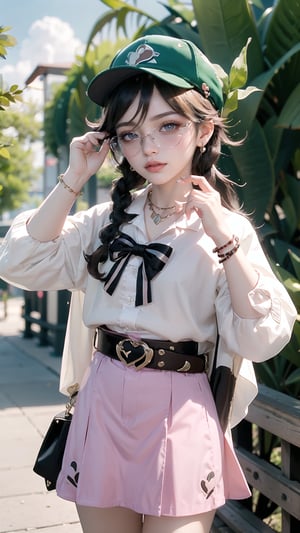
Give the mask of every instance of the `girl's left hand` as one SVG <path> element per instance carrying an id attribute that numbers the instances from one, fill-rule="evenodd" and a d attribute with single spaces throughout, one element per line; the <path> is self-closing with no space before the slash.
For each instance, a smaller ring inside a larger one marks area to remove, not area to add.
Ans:
<path id="1" fill-rule="evenodd" d="M 204 176 L 191 175 L 181 179 L 185 183 L 191 183 L 199 187 L 199 189 L 192 189 L 192 190 L 187 198 L 186 213 L 189 218 L 192 211 L 195 211 L 198 215 L 201 218 L 204 230 L 208 236 L 212 238 L 217 246 L 223 245 L 226 239 L 230 238 L 232 233 L 230 228 L 227 224 L 226 219 L 224 216 L 224 209 L 221 203 L 221 198 L 219 192 L 212 187 Z"/>

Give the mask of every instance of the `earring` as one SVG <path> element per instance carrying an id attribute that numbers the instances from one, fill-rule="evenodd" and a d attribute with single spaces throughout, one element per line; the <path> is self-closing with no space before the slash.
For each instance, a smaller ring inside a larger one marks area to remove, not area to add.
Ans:
<path id="1" fill-rule="evenodd" d="M 206 150 L 206 146 L 200 146 L 199 148 L 201 156 L 202 155 L 204 154 Z"/>

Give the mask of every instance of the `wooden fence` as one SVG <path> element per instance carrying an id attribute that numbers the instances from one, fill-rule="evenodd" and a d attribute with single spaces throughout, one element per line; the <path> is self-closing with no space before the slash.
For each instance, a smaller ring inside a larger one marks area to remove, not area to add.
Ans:
<path id="1" fill-rule="evenodd" d="M 25 322 L 24 337 L 29 339 L 33 336 L 37 336 L 40 345 L 45 346 L 50 344 L 53 348 L 52 355 L 58 356 L 62 356 L 67 321 L 69 308 L 70 296 L 70 292 L 66 290 L 60 291 L 51 291 L 51 294 L 44 291 L 24 291 L 24 298 L 23 317 Z"/>
<path id="2" fill-rule="evenodd" d="M 283 533 L 300 533 L 300 401 L 262 385 L 260 385 L 258 395 L 250 407 L 247 418 L 234 431 L 234 439 L 239 459 L 249 484 L 255 490 L 252 498 L 241 503 L 231 501 L 218 510 L 211 533 L 256 533 L 266 533 L 279 530 Z M 278 438 L 278 453 L 280 460 L 279 465 L 267 461 L 258 455 L 255 440 L 260 427 Z M 279 509 L 276 526 L 268 525 L 255 514 L 255 494 L 256 490 L 262 494 Z"/>

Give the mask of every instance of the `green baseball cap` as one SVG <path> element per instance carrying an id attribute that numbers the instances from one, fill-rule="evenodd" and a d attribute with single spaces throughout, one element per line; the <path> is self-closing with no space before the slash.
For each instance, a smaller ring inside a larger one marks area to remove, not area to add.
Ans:
<path id="1" fill-rule="evenodd" d="M 137 39 L 117 53 L 109 68 L 101 72 L 92 79 L 88 86 L 87 93 L 92 101 L 101 106 L 105 106 L 110 95 L 115 88 L 126 80 L 136 75 L 140 72 L 146 72 L 174 86 L 189 89 L 194 88 L 200 92 L 205 98 L 209 99 L 216 109 L 220 111 L 223 106 L 223 99 L 222 84 L 213 66 L 206 57 L 195 44 L 189 41 L 173 37 L 158 35 L 150 35 Z"/>

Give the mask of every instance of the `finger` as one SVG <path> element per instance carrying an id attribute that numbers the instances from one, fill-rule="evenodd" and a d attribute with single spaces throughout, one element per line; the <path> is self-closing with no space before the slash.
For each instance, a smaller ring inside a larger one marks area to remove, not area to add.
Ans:
<path id="1" fill-rule="evenodd" d="M 198 185 L 202 191 L 208 191 L 210 192 L 214 190 L 213 188 L 209 183 L 207 179 L 203 176 L 191 175 L 191 181 L 194 185 Z"/>
<path id="2" fill-rule="evenodd" d="M 108 142 L 108 137 L 101 133 L 102 134 L 97 133 L 96 135 L 91 135 L 87 136 L 85 143 L 87 147 L 90 146 L 92 146 L 93 147 L 95 151 L 100 151 L 103 145 Z"/>
<path id="3" fill-rule="evenodd" d="M 93 134 L 92 140 L 95 144 L 99 144 L 101 145 L 105 142 L 109 142 L 110 138 L 110 137 L 107 132 L 96 132 L 94 136 Z"/>
<path id="4" fill-rule="evenodd" d="M 97 161 L 101 164 L 103 164 L 102 163 L 106 157 L 109 151 L 109 145 L 106 141 L 100 146 L 98 145 L 97 149 L 90 151 L 87 155 L 88 160 Z"/>
<path id="5" fill-rule="evenodd" d="M 193 203 L 192 202 L 188 202 L 185 209 L 185 212 L 187 219 L 190 219 L 191 215 L 193 211 L 201 218 L 202 216 L 202 211 L 200 207 L 193 205 Z"/>
<path id="6" fill-rule="evenodd" d="M 81 137 L 77 137 L 73 139 L 72 144 L 76 144 L 84 146 L 90 144 L 96 147 L 99 147 L 100 142 L 102 144 L 104 140 L 109 138 L 105 132 L 89 132 L 87 133 Z"/>
<path id="7" fill-rule="evenodd" d="M 197 186 L 203 191 L 212 191 L 214 190 L 207 180 L 204 176 L 192 175 L 188 175 L 190 176 L 183 177 L 178 180 L 179 182 L 186 183 L 192 183 L 192 184 Z"/>
<path id="8" fill-rule="evenodd" d="M 104 139 L 102 143 L 100 144 L 98 152 L 105 156 L 106 157 L 110 149 L 109 142 L 109 140 L 108 139 Z"/>

